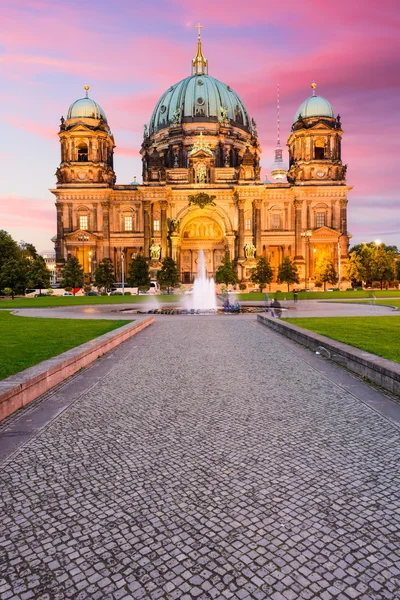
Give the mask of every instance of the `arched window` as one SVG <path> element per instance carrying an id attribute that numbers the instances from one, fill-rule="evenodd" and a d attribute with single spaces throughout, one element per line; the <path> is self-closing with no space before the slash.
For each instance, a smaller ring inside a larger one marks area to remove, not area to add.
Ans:
<path id="1" fill-rule="evenodd" d="M 81 143 L 78 147 L 78 162 L 88 162 L 88 147 L 85 143 Z"/>
<path id="2" fill-rule="evenodd" d="M 325 159 L 325 144 L 323 139 L 319 139 L 315 142 L 314 151 L 315 160 L 320 160 Z"/>

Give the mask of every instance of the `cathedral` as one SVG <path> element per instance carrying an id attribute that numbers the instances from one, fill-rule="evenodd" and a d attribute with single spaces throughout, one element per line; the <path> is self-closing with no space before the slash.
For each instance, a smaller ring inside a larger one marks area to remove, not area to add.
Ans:
<path id="1" fill-rule="evenodd" d="M 192 283 L 196 275 L 199 250 L 204 249 L 208 276 L 213 275 L 226 253 L 235 261 L 240 281 L 247 282 L 259 256 L 266 256 L 270 261 L 276 278 L 278 266 L 289 255 L 297 265 L 303 287 L 313 287 L 316 261 L 323 256 L 331 258 L 339 273 L 347 260 L 349 240 L 347 229 L 347 192 L 352 189 L 346 182 L 346 165 L 342 164 L 341 151 L 342 127 L 339 115 L 335 117 L 331 104 L 316 93 L 316 84 L 312 84 L 312 95 L 299 106 L 288 138 L 289 164 L 284 164 L 279 136 L 271 171 L 272 181 L 260 181 L 260 148 L 256 123 L 249 115 L 241 99 L 231 87 L 209 75 L 208 61 L 204 56 L 199 32 L 196 55 L 191 62 L 191 74 L 166 90 L 157 103 L 150 120 L 145 126 L 141 152 L 143 167 L 143 183 L 117 184 L 113 161 L 115 143 L 105 112 L 88 94 L 72 103 L 64 120 L 62 116 L 59 133 L 62 160 L 56 172 L 57 184 L 51 191 L 56 197 L 57 222 L 56 255 L 58 275 L 69 257 L 76 256 L 82 264 L 87 282 L 91 281 L 97 264 L 104 258 L 112 259 L 118 281 L 122 279 L 122 268 L 126 273 L 131 259 L 141 252 L 148 260 L 153 277 L 165 256 L 170 256 L 177 262 L 182 283 Z"/>

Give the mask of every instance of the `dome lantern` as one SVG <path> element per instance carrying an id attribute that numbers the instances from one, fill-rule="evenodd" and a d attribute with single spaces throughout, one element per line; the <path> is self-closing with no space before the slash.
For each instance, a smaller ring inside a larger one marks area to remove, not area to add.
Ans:
<path id="1" fill-rule="evenodd" d="M 67 120 L 71 119 L 82 118 L 88 118 L 100 120 L 107 122 L 106 116 L 102 108 L 93 100 L 88 96 L 88 92 L 90 88 L 87 84 L 84 86 L 85 92 L 85 97 L 77 100 L 71 104 L 68 110 L 67 116 Z"/>
<path id="2" fill-rule="evenodd" d="M 325 117 L 334 118 L 334 112 L 332 107 L 329 101 L 324 98 L 320 96 L 316 95 L 316 89 L 317 85 L 314 81 L 311 85 L 312 91 L 312 95 L 303 102 L 296 113 L 294 120 L 294 124 L 300 117 L 304 118 L 317 117 Z"/>
<path id="3" fill-rule="evenodd" d="M 203 26 L 199 24 L 195 27 L 198 29 L 198 34 L 197 53 L 195 57 L 192 61 L 192 75 L 201 75 L 208 74 L 208 62 L 203 55 L 202 51 L 202 47 L 200 30 Z"/>

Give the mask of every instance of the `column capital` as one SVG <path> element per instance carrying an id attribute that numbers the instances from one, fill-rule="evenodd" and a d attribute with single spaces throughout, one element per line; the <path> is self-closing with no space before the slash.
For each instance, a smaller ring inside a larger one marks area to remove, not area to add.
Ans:
<path id="1" fill-rule="evenodd" d="M 161 210 L 166 210 L 168 207 L 168 201 L 166 200 L 161 200 L 159 203 Z"/>
<path id="2" fill-rule="evenodd" d="M 253 204 L 254 208 L 261 208 L 262 204 L 262 200 L 260 199 L 255 199 L 254 201 L 253 199 Z"/>
<path id="3" fill-rule="evenodd" d="M 64 203 L 60 202 L 56 202 L 55 204 L 56 208 L 57 211 L 61 212 L 63 211 Z"/>
<path id="4" fill-rule="evenodd" d="M 149 209 L 151 205 L 151 201 L 149 200 L 143 200 L 142 205 L 144 210 L 148 210 Z"/>

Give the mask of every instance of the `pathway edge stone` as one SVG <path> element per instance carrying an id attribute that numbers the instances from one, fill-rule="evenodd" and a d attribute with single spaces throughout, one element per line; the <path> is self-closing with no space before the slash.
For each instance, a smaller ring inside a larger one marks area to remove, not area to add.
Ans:
<path id="1" fill-rule="evenodd" d="M 94 361 L 100 356 L 108 352 L 149 326 L 154 322 L 154 317 L 150 317 L 138 322 L 130 323 L 87 342 L 0 381 L 0 421 L 12 414 Z"/>
<path id="2" fill-rule="evenodd" d="M 340 342 L 319 334 L 304 329 L 298 326 L 264 315 L 257 315 L 258 322 L 299 343 L 310 348 L 315 351 L 321 346 L 330 352 L 330 360 L 339 364 L 367 379 L 396 395 L 400 396 L 400 365 L 394 362 Z"/>

